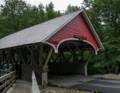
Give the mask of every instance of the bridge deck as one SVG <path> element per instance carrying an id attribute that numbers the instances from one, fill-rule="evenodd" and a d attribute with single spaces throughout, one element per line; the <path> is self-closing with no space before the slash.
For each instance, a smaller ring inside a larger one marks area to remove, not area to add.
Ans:
<path id="1" fill-rule="evenodd" d="M 15 84 L 9 89 L 7 93 L 32 93 L 32 83 L 24 81 L 17 80 Z"/>

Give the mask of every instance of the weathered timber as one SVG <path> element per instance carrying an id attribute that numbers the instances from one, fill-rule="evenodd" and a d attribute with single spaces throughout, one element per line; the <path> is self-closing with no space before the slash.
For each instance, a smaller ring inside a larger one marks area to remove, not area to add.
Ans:
<path id="1" fill-rule="evenodd" d="M 52 54 L 53 49 L 51 47 L 50 50 L 46 59 L 43 67 L 43 71 L 46 70 L 48 63 Z"/>
<path id="2" fill-rule="evenodd" d="M 39 55 L 39 60 L 38 58 L 39 62 L 39 66 L 41 67 L 43 62 L 42 53 L 43 55 L 43 45 L 39 46 L 39 51 L 38 49 Z"/>
<path id="3" fill-rule="evenodd" d="M 11 72 L 5 75 L 0 77 L 0 93 L 6 93 L 8 89 L 12 86 L 15 81 L 15 76 L 16 78 L 15 73 L 15 71 L 14 71 L 12 72 Z"/>

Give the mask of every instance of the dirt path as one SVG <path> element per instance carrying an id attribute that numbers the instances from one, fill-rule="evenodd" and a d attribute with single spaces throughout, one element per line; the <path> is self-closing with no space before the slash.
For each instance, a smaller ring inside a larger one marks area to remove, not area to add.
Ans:
<path id="1" fill-rule="evenodd" d="M 32 93 L 31 86 L 33 86 L 29 83 L 24 81 L 18 81 L 13 85 L 14 86 L 10 88 L 7 93 Z"/>

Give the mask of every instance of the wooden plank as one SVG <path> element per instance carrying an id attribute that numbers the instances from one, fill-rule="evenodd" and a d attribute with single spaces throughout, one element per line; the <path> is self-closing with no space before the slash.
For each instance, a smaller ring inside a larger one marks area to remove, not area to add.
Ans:
<path id="1" fill-rule="evenodd" d="M 15 74 L 15 71 L 14 71 L 12 72 L 11 72 L 5 75 L 0 77 L 0 82 L 6 79 L 7 77 L 8 79 L 11 75 Z"/>
<path id="2" fill-rule="evenodd" d="M 47 65 L 52 54 L 53 49 L 51 47 L 47 57 L 43 67 L 43 71 L 46 70 Z"/>
<path id="3" fill-rule="evenodd" d="M 39 66 L 41 67 L 43 62 L 43 56 L 42 58 L 43 50 L 43 45 L 40 45 L 39 49 L 38 53 L 39 51 L 38 55 L 39 53 L 39 60 L 38 58 L 39 62 Z"/>
<path id="4" fill-rule="evenodd" d="M 13 84 L 15 80 L 15 75 L 14 77 L 15 71 L 14 71 L 12 72 L 11 72 L 1 77 L 0 78 L 1 85 L 0 86 L 0 90 L 2 90 L 2 92 L 0 93 L 6 93 L 6 92 L 10 87 L 11 85 L 12 87 L 12 83 Z"/>
<path id="5" fill-rule="evenodd" d="M 33 46 L 27 46 L 27 47 L 30 52 L 30 61 L 31 63 L 29 64 L 33 65 L 34 59 L 34 57 Z"/>
<path id="6" fill-rule="evenodd" d="M 2 92 L 2 93 L 6 93 L 11 86 L 15 83 L 15 80 L 13 80 Z"/>

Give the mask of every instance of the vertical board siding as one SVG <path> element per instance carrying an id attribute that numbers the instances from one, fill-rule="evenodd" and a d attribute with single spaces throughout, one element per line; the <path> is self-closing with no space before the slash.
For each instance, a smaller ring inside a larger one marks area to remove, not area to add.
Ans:
<path id="1" fill-rule="evenodd" d="M 100 47 L 99 43 L 98 42 L 90 29 L 83 16 L 81 15 L 79 15 L 76 17 L 69 23 L 65 26 L 59 31 L 48 40 L 48 42 L 53 43 L 57 48 L 57 46 L 59 43 L 61 41 L 68 38 L 73 38 L 75 36 L 83 37 L 88 41 L 93 44 L 96 49 L 99 49 Z"/>

